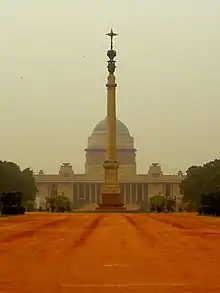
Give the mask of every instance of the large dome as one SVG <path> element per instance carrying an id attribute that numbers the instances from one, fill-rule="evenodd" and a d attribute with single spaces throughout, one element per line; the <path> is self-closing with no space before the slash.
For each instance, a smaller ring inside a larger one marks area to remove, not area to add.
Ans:
<path id="1" fill-rule="evenodd" d="M 102 133 L 106 133 L 107 131 L 107 117 L 104 118 L 106 119 L 104 119 L 97 123 L 97 124 L 93 130 L 93 132 L 91 133 L 95 134 Z M 129 134 L 130 136 L 129 131 L 127 127 L 123 122 L 116 118 L 116 133 L 119 134 Z"/>

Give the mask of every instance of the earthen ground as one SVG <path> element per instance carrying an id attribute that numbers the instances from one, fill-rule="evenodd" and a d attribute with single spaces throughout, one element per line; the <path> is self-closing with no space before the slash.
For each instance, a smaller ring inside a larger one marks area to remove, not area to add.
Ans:
<path id="1" fill-rule="evenodd" d="M 201 217 L 191 214 L 57 214 L 46 214 L 36 213 L 22 216 L 0 219 L 0 293 L 11 293 L 54 293 L 95 293 L 136 292 L 153 293 L 220 292 L 220 219 L 209 217 Z"/>

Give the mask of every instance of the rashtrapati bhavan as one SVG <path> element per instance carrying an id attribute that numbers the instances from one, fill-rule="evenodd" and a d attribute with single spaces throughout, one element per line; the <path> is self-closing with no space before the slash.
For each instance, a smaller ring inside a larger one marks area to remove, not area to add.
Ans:
<path id="1" fill-rule="evenodd" d="M 60 167 L 58 174 L 45 174 L 41 171 L 39 175 L 35 175 L 36 184 L 39 192 L 38 195 L 41 207 L 46 206 L 45 197 L 50 195 L 53 189 L 57 189 L 60 194 L 69 197 L 74 206 L 76 207 L 91 203 L 99 203 L 101 194 L 101 186 L 104 180 L 104 172 L 103 165 L 106 155 L 107 123 L 106 118 L 97 123 L 88 139 L 88 144 L 85 150 L 85 170 L 84 174 L 76 174 L 70 163 L 63 163 Z M 181 170 L 177 175 L 167 175 L 163 174 L 160 164 L 154 163 L 150 166 L 147 174 L 137 174 L 136 167 L 136 155 L 137 151 L 134 146 L 134 139 L 131 135 L 126 125 L 121 121 L 117 119 L 116 126 L 117 158 L 120 164 L 119 169 L 119 180 L 121 188 L 121 194 L 125 205 L 135 204 L 139 204 L 143 201 L 147 203 L 150 197 L 157 195 L 165 196 L 171 198 L 180 198 L 180 190 L 179 185 L 182 179 L 182 174 Z"/>
<path id="2" fill-rule="evenodd" d="M 95 203 L 100 206 L 115 206 L 143 205 L 147 207 L 150 198 L 154 196 L 163 196 L 167 198 L 176 200 L 176 206 L 181 200 L 180 185 L 183 175 L 180 170 L 177 175 L 164 175 L 159 163 L 153 163 L 149 168 L 147 174 L 138 174 L 136 166 L 136 155 L 137 151 L 134 146 L 134 140 L 127 127 L 122 121 L 116 118 L 116 107 L 115 90 L 116 86 L 114 73 L 115 69 L 115 60 L 116 52 L 113 48 L 113 37 L 117 35 L 112 30 L 108 35 L 111 39 L 111 48 L 107 53 L 108 59 L 108 70 L 109 74 L 107 80 L 107 117 L 97 123 L 88 139 L 87 147 L 85 150 L 85 170 L 83 174 L 79 174 L 75 173 L 71 163 L 62 163 L 59 170 L 58 174 L 46 174 L 41 170 L 38 175 L 35 175 L 36 184 L 38 189 L 37 202 L 42 208 L 46 208 L 46 198 L 56 191 L 60 195 L 68 197 L 75 208 L 84 206 Z M 103 205 L 103 199 L 106 204 Z M 113 203 L 110 203 L 112 198 Z"/>

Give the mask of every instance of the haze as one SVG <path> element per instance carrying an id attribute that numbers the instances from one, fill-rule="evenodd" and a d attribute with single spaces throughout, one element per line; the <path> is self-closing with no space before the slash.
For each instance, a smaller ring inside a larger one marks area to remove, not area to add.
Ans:
<path id="1" fill-rule="evenodd" d="M 135 140 L 135 145 L 138 150 L 137 159 L 138 171 L 142 173 L 147 172 L 149 164 L 156 161 L 161 163 L 164 173 L 175 173 L 180 169 L 185 171 L 190 165 L 203 163 L 219 156 L 220 142 L 219 128 L 220 122 L 220 91 L 219 80 L 220 58 L 220 0 L 187 0 L 183 1 L 169 0 L 90 1 L 86 0 L 64 1 L 34 0 L 1 0 L 0 11 L 1 24 L 0 53 L 0 92 L 1 108 L 0 123 L 1 145 L 1 160 L 16 161 L 22 168 L 30 166 L 37 173 L 41 168 L 47 173 L 57 172 L 61 162 L 71 162 L 76 172 L 83 172 L 85 159 L 84 150 L 87 145 L 87 139 L 96 123 L 105 117 L 106 109 L 106 91 L 107 61 L 106 52 L 109 48 L 109 39 L 105 35 L 112 27 L 119 34 L 116 39 L 117 63 L 116 76 L 117 80 L 118 116 L 128 127 Z"/>

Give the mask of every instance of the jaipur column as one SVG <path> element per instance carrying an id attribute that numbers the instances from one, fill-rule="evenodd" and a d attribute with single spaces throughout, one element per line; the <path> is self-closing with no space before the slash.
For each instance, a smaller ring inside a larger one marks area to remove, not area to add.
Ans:
<path id="1" fill-rule="evenodd" d="M 109 51 L 108 49 L 107 55 L 109 59 L 107 69 L 108 67 L 108 74 L 106 88 L 107 86 L 107 147 L 106 145 L 107 153 L 107 159 L 103 165 L 105 173 L 105 178 L 104 183 L 101 190 L 102 197 L 102 201 L 100 205 L 99 204 L 99 209 L 105 210 L 108 209 L 115 210 L 125 209 L 121 197 L 120 190 L 120 186 L 118 182 L 118 172 L 119 164 L 116 158 L 116 86 L 117 86 L 114 73 L 116 68 L 115 63 L 116 52 L 113 48 L 113 37 L 117 35 L 112 30 L 107 34 L 111 39 L 111 47 Z"/>

